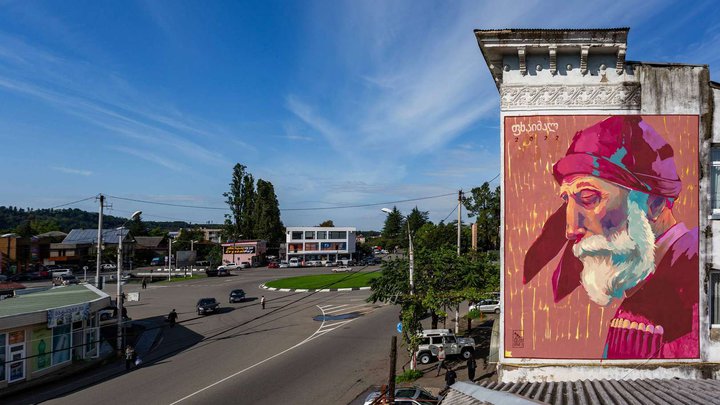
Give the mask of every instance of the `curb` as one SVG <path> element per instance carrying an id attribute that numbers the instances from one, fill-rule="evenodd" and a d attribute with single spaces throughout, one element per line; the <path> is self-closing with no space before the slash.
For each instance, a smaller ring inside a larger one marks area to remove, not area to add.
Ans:
<path id="1" fill-rule="evenodd" d="M 264 284 L 262 284 L 258 287 L 271 291 L 290 292 L 305 292 L 309 293 L 324 292 L 338 292 L 353 291 L 370 290 L 372 287 L 364 287 L 342 288 L 318 289 L 296 289 L 280 288 L 268 287 Z"/>

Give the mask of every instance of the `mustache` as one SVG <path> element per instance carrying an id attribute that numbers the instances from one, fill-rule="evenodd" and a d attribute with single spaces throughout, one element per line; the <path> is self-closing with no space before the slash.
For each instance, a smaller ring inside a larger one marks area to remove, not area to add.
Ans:
<path id="1" fill-rule="evenodd" d="M 601 235 L 595 235 L 588 237 L 582 239 L 573 246 L 573 253 L 579 258 L 590 256 L 626 255 L 637 251 L 637 244 L 630 235 L 627 230 L 621 230 L 616 232 L 609 237 Z"/>

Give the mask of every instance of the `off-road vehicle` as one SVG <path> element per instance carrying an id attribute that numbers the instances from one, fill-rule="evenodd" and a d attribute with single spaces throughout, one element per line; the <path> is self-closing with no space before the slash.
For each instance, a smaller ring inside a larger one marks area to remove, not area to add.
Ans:
<path id="1" fill-rule="evenodd" d="M 460 355 L 464 360 L 470 358 L 473 354 L 475 347 L 474 339 L 470 338 L 456 337 L 452 331 L 448 329 L 428 329 L 423 331 L 420 344 L 416 353 L 417 361 L 423 364 L 427 364 L 437 359 L 437 355 L 440 345 L 444 348 L 446 356 Z"/>

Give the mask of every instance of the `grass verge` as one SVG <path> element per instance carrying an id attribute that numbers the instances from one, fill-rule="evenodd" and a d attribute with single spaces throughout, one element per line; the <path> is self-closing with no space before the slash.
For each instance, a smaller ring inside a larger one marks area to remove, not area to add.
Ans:
<path id="1" fill-rule="evenodd" d="M 266 286 L 274 288 L 303 289 L 349 288 L 369 287 L 371 280 L 380 276 L 380 271 L 374 272 L 361 272 L 334 274 L 311 275 L 294 277 L 275 280 L 266 283 Z"/>

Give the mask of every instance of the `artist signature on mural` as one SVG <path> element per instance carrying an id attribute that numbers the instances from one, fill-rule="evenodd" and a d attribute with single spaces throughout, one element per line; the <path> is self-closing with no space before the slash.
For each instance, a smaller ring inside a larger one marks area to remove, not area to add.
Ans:
<path id="1" fill-rule="evenodd" d="M 515 348 L 523 348 L 524 346 L 524 342 L 523 331 L 521 330 L 513 330 L 512 335 L 512 347 Z"/>
<path id="2" fill-rule="evenodd" d="M 555 122 L 548 122 L 536 121 L 538 122 L 525 123 L 523 122 L 511 125 L 511 130 L 514 136 L 519 136 L 524 133 L 543 132 L 549 134 L 556 133 L 559 128 L 559 123 Z"/>

